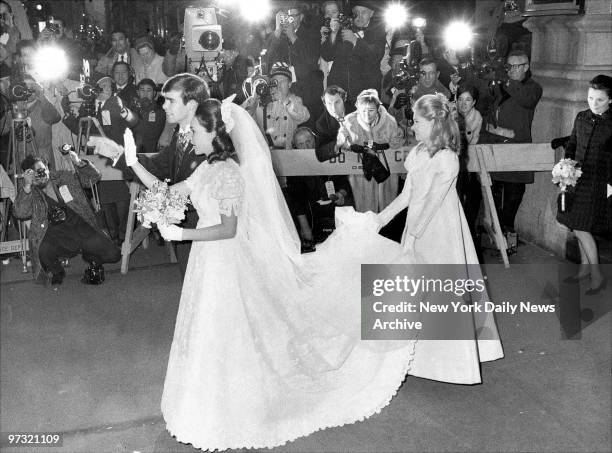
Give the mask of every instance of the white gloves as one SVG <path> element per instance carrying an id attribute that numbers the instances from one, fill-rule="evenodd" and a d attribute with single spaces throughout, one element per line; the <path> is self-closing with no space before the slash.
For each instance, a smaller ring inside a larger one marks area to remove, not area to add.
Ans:
<path id="1" fill-rule="evenodd" d="M 158 229 L 163 238 L 167 241 L 182 241 L 183 232 L 183 228 L 178 227 L 175 225 L 171 225 L 157 224 Z"/>
<path id="2" fill-rule="evenodd" d="M 136 146 L 133 135 L 130 129 L 126 128 L 124 135 L 124 150 L 126 165 L 131 166 L 135 165 L 138 162 L 136 150 Z"/>

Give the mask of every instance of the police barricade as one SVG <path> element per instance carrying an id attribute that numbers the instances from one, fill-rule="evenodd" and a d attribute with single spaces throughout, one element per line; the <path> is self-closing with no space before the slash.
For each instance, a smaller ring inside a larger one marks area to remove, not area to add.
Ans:
<path id="1" fill-rule="evenodd" d="M 485 218 L 485 226 L 500 252 L 505 266 L 509 266 L 506 240 L 502 233 L 491 190 L 492 182 L 490 173 L 500 171 L 550 171 L 556 162 L 555 152 L 548 143 L 529 144 L 484 144 L 470 145 L 468 153 L 468 171 L 479 173 L 483 194 Z M 313 149 L 301 149 L 279 150 L 273 149 L 270 154 L 276 176 L 341 175 L 362 174 L 362 155 L 350 152 L 342 153 L 326 162 L 319 162 Z M 130 212 L 125 240 L 122 247 L 122 273 L 127 273 L 129 257 L 135 248 L 148 237 L 149 230 L 140 226 L 134 230 L 135 214 Z M 411 147 L 384 150 L 391 173 L 396 174 L 405 173 L 404 160 Z M 103 180 L 123 179 L 122 172 L 112 167 L 109 159 L 93 155 L 86 157 L 101 171 Z M 132 182 L 130 186 L 130 206 L 132 206 L 140 190 L 140 184 Z M 173 248 L 169 247 L 170 261 L 176 263 L 176 256 Z"/>

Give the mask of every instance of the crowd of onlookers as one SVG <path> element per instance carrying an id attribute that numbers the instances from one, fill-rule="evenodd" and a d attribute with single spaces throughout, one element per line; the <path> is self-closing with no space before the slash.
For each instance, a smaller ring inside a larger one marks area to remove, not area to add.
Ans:
<path id="1" fill-rule="evenodd" d="M 318 16 L 295 2 L 276 12 L 269 26 L 232 34 L 225 32 L 217 75 L 202 74 L 213 97 L 224 98 L 231 96 L 251 114 L 273 149 L 314 149 L 321 162 L 349 152 L 361 154 L 364 174 L 332 177 L 313 176 L 279 178 L 306 250 L 312 250 L 315 243 L 333 229 L 334 206 L 353 205 L 358 211 L 382 211 L 401 189 L 402 177 L 385 173 L 385 149 L 406 146 L 414 140 L 411 128 L 411 106 L 421 95 L 441 93 L 453 103 L 466 145 L 485 142 L 530 142 L 533 112 L 542 94 L 542 88 L 530 78 L 528 53 L 518 49 L 507 53 L 505 75 L 496 85 L 472 72 L 461 71 L 457 51 L 430 43 L 423 30 L 408 26 L 398 30 L 385 29 L 378 1 L 351 1 L 351 11 L 341 11 L 341 2 L 323 1 Z M 20 129 L 27 153 L 42 158 L 25 169 L 36 169 L 43 161 L 48 173 L 90 168 L 78 158 L 68 159 L 58 151 L 62 143 L 73 143 L 83 116 L 96 119 L 91 135 L 100 133 L 122 145 L 125 128 L 132 129 L 139 153 L 154 153 L 178 142 L 177 135 L 188 132 L 172 113 L 171 103 L 160 92 L 164 83 L 186 70 L 179 39 L 173 39 L 161 55 L 150 36 L 131 37 L 122 29 L 111 30 L 109 49 L 91 64 L 89 79 L 94 94 L 83 101 L 79 53 L 74 42 L 66 37 L 64 21 L 55 17 L 52 31 L 44 29 L 36 40 L 20 39 L 20 32 L 11 19 L 12 10 L 7 2 L 0 1 L 4 35 L 1 46 L 3 107 L 1 120 L 3 140 L 8 141 L 18 104 L 27 117 L 27 126 Z M 129 209 L 129 191 L 124 181 L 98 181 L 97 185 L 103 226 L 117 246 L 124 240 Z M 534 181 L 531 173 L 513 173 L 495 175 L 501 221 L 505 231 L 514 232 L 514 219 L 527 183 Z M 35 52 L 50 41 L 63 48 L 69 60 L 68 75 L 60 81 L 47 81 L 35 61 Z M 463 172 L 458 187 L 470 225 L 474 227 L 480 206 L 480 185 L 475 175 Z M 242 87 L 257 70 L 268 76 L 270 95 L 245 92 Z M 416 48 L 421 52 L 412 84 L 396 78 Z M 10 88 L 15 81 L 16 69 L 21 69 L 21 81 L 33 93 L 25 100 L 11 100 Z M 8 155 L 3 151 L 1 163 L 6 164 Z M 353 19 L 349 25 L 341 12 Z M 189 98 L 178 99 L 186 105 Z"/>

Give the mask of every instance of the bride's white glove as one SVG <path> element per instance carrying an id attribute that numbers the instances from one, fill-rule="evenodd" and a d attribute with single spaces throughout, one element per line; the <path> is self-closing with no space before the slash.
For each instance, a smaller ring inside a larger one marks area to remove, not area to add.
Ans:
<path id="1" fill-rule="evenodd" d="M 183 233 L 183 228 L 178 227 L 175 225 L 170 225 L 158 224 L 157 226 L 159 231 L 163 238 L 167 241 L 182 241 Z"/>
<path id="2" fill-rule="evenodd" d="M 124 150 L 126 165 L 129 166 L 133 166 L 138 162 L 136 150 L 136 146 L 133 135 L 130 129 L 126 128 L 124 135 Z"/>

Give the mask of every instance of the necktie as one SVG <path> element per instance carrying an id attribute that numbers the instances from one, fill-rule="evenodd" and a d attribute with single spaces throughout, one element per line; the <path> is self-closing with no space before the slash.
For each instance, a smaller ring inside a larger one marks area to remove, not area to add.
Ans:
<path id="1" fill-rule="evenodd" d="M 125 62 L 124 57 L 122 54 L 120 57 L 120 61 L 123 62 Z"/>
<path id="2" fill-rule="evenodd" d="M 177 164 L 177 168 L 179 168 L 182 162 L 183 157 L 191 141 L 192 135 L 192 131 L 190 130 L 185 132 L 181 131 L 178 132 L 176 151 Z"/>

